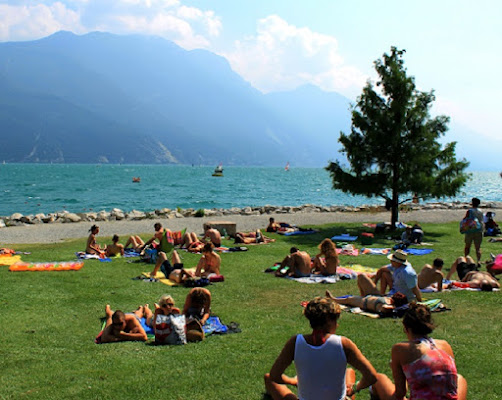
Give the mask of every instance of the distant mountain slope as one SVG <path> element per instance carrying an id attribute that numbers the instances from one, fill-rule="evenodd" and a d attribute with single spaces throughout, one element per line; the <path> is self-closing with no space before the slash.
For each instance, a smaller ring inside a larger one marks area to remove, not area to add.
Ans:
<path id="1" fill-rule="evenodd" d="M 187 51 L 164 39 L 145 36 L 121 36 L 97 32 L 79 36 L 65 31 L 37 41 L 0 43 L 0 90 L 0 116 L 0 158 L 10 162 L 32 161 L 37 162 L 201 163 L 208 164 L 219 163 L 245 165 L 282 165 L 289 160 L 293 165 L 324 166 L 329 158 L 336 158 L 338 131 L 346 128 L 349 116 L 347 99 L 334 93 L 326 93 L 314 87 L 305 87 L 289 92 L 264 95 L 250 85 L 232 70 L 224 58 L 203 50 Z"/>

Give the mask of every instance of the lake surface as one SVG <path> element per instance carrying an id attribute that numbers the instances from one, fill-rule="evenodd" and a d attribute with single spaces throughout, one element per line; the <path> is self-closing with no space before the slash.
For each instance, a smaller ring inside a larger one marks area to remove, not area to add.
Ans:
<path id="1" fill-rule="evenodd" d="M 0 164 L 0 215 L 8 216 L 17 211 L 24 214 L 46 213 L 64 210 L 80 212 L 107 210 L 118 208 L 127 211 L 134 209 L 145 211 L 163 208 L 223 208 L 270 205 L 283 206 L 293 206 L 305 204 L 328 205 L 344 205 L 383 204 L 383 199 L 349 195 L 332 189 L 329 174 L 322 168 L 292 168 L 287 172 L 283 168 L 265 167 L 229 167 L 224 169 L 224 177 L 211 177 L 214 167 L 184 166 L 122 165 Z M 474 172 L 472 178 L 456 198 L 445 198 L 441 201 L 468 201 L 475 196 L 484 201 L 502 201 L 501 179 L 498 172 Z M 131 182 L 134 176 L 142 177 L 140 183 Z"/>

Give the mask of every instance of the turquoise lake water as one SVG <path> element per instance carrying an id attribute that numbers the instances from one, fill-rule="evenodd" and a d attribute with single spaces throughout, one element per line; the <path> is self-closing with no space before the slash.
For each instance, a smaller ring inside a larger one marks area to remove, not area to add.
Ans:
<path id="1" fill-rule="evenodd" d="M 10 215 L 15 212 L 26 214 L 45 213 L 63 210 L 78 212 L 109 210 L 116 207 L 126 211 L 134 209 L 146 211 L 162 208 L 223 208 L 270 205 L 288 205 L 292 206 L 305 204 L 328 205 L 344 205 L 383 204 L 381 199 L 349 195 L 332 189 L 329 174 L 322 168 L 292 168 L 287 173 L 283 168 L 261 167 L 229 167 L 224 169 L 224 177 L 211 177 L 214 167 L 131 165 L 78 165 L 2 164 L 0 168 L 0 192 L 2 196 L 0 204 L 0 215 Z M 467 202 L 473 195 L 485 201 L 502 201 L 502 180 L 497 172 L 474 172 L 472 178 L 455 199 L 445 198 L 444 201 L 458 200 Z M 141 176 L 141 183 L 132 183 L 132 176 Z"/>

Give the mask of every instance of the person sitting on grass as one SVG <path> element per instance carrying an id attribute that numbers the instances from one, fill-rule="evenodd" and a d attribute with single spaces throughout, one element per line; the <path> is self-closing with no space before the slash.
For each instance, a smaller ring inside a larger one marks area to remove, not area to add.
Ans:
<path id="1" fill-rule="evenodd" d="M 326 292 L 326 296 L 335 300 L 338 304 L 347 305 L 351 307 L 358 307 L 362 310 L 382 314 L 391 314 L 395 308 L 408 304 L 408 300 L 405 295 L 399 292 L 396 293 L 391 296 L 368 295 L 363 297 L 361 296 L 352 296 L 341 298 L 335 298 L 328 289 Z"/>
<path id="2" fill-rule="evenodd" d="M 421 271 L 418 275 L 418 286 L 421 290 L 431 286 L 440 292 L 445 288 L 449 288 L 449 285 L 443 285 L 444 276 L 442 270 L 444 262 L 441 258 L 437 258 L 433 260 L 433 265 L 425 264 Z"/>
<path id="3" fill-rule="evenodd" d="M 296 247 L 291 247 L 290 254 L 285 257 L 281 263 L 279 268 L 274 274 L 279 277 L 290 276 L 297 278 L 306 277 L 310 276 L 312 267 L 311 262 L 311 258 L 309 254 L 305 251 L 301 251 Z M 290 268 L 284 272 L 282 270 L 287 267 Z"/>
<path id="4" fill-rule="evenodd" d="M 106 249 L 105 253 L 107 257 L 110 257 L 120 255 L 124 256 L 124 245 L 120 244 L 119 241 L 119 236 L 115 234 L 112 239 L 112 244 L 107 246 Z"/>
<path id="5" fill-rule="evenodd" d="M 106 324 L 101 337 L 101 343 L 107 343 L 123 341 L 147 341 L 147 336 L 145 330 L 140 323 L 140 319 L 144 314 L 142 307 L 140 307 L 133 313 L 125 313 L 119 310 L 113 312 L 108 304 L 105 308 L 106 318 Z"/>
<path id="6" fill-rule="evenodd" d="M 101 247 L 97 244 L 96 240 L 96 236 L 99 232 L 99 226 L 95 225 L 93 225 L 90 229 L 89 231 L 90 233 L 87 241 L 86 248 L 85 252 L 88 254 L 99 255 L 97 256 L 103 257 L 105 256 L 106 248 L 101 249 Z"/>
<path id="7" fill-rule="evenodd" d="M 289 228 L 293 228 L 293 226 L 287 223 L 281 222 L 277 223 L 273 217 L 269 217 L 269 224 L 266 229 L 266 232 L 272 233 L 276 232 L 280 230 L 285 230 Z"/>
<path id="8" fill-rule="evenodd" d="M 183 312 L 186 318 L 186 333 L 187 341 L 191 342 L 203 340 L 204 338 L 204 333 L 202 327 L 206 322 L 210 315 L 211 311 L 211 294 L 209 290 L 201 287 L 192 288 L 186 297 Z"/>
<path id="9" fill-rule="evenodd" d="M 207 238 L 215 247 L 221 247 L 221 235 L 219 231 L 211 226 L 210 224 L 204 224 L 204 227 L 205 231 L 202 240 L 204 242 L 205 242 Z"/>
<path id="10" fill-rule="evenodd" d="M 275 239 L 271 239 L 266 236 L 262 234 L 260 230 L 255 231 L 257 232 L 237 232 L 235 238 L 235 242 L 233 243 L 253 244 L 264 243 L 268 243 L 275 242 Z"/>
<path id="11" fill-rule="evenodd" d="M 389 400 L 398 400 L 405 399 L 408 387 L 410 392 L 409 400 L 445 400 L 452 399 L 465 400 L 467 396 L 467 381 L 457 372 L 453 352 L 450 345 L 445 340 L 435 340 L 429 337 L 435 327 L 432 321 L 430 309 L 423 305 L 412 303 L 403 318 L 403 327 L 408 340 L 397 344 L 392 347 L 391 366 L 394 383 L 384 374 L 378 374 L 377 383 L 372 386 L 372 399 Z"/>
<path id="12" fill-rule="evenodd" d="M 393 254 L 388 256 L 391 262 L 391 264 L 381 268 L 381 279 L 385 279 L 387 285 L 391 287 L 389 295 L 399 292 L 403 293 L 410 301 L 417 299 L 419 301 L 423 300 L 417 284 L 418 283 L 417 274 L 411 265 L 407 261 L 407 254 L 401 250 L 396 250 Z M 375 282 L 366 274 L 359 274 L 357 280 L 361 296 L 365 296 L 371 294 L 376 295 L 385 294 L 378 290 Z"/>
<path id="13" fill-rule="evenodd" d="M 320 253 L 315 256 L 313 263 L 313 268 L 315 272 L 325 276 L 336 275 L 337 268 L 339 265 L 339 261 L 338 256 L 336 250 L 336 244 L 330 239 L 328 238 L 323 240 L 319 246 Z"/>
<path id="14" fill-rule="evenodd" d="M 171 295 L 164 294 L 159 299 L 158 303 L 155 303 L 155 311 L 153 315 L 149 319 L 147 316 L 147 324 L 152 327 L 155 332 L 155 323 L 158 315 L 163 315 L 180 314 L 180 309 L 175 306 L 174 300 Z M 149 314 L 151 316 L 151 310 Z"/>
<path id="15" fill-rule="evenodd" d="M 197 265 L 195 273 L 195 277 L 203 277 L 208 278 L 213 275 L 220 275 L 221 259 L 219 255 L 214 251 L 214 247 L 212 243 L 206 243 L 202 250 L 202 256 Z"/>
<path id="16" fill-rule="evenodd" d="M 265 374 L 264 379 L 266 391 L 273 400 L 293 400 L 297 399 L 308 400 L 331 399 L 343 400 L 349 398 L 354 399 L 357 393 L 375 383 L 377 374 L 374 368 L 353 342 L 347 338 L 336 334 L 341 311 L 340 307 L 332 298 L 318 297 L 309 302 L 304 311 L 305 317 L 309 320 L 312 330 L 312 334 L 296 335 L 288 340 L 273 365 L 269 373 Z M 294 361 L 297 377 L 289 377 L 283 373 Z M 348 363 L 362 374 L 362 379 L 356 382 L 355 370 L 346 367 Z M 297 397 L 286 385 L 298 386 L 298 396 Z"/>

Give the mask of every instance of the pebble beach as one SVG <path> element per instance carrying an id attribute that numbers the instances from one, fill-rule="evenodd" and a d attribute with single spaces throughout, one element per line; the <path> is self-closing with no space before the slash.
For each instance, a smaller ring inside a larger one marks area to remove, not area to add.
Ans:
<path id="1" fill-rule="evenodd" d="M 235 222 L 238 231 L 249 231 L 266 228 L 269 217 L 273 217 L 279 222 L 286 222 L 300 226 L 312 226 L 333 223 L 355 222 L 366 223 L 377 223 L 390 221 L 391 213 L 379 211 L 373 212 L 362 211 L 342 212 L 336 212 L 301 212 L 275 213 L 256 215 L 241 215 L 198 217 L 166 218 L 162 217 L 151 219 L 110 221 L 40 224 L 33 225 L 15 226 L 0 229 L 0 246 L 9 244 L 58 243 L 67 240 L 87 237 L 90 226 L 96 223 L 100 228 L 100 237 L 107 237 L 116 234 L 122 237 L 120 241 L 126 241 L 125 237 L 132 234 L 154 234 L 153 224 L 158 221 L 171 230 L 180 230 L 186 228 L 199 234 L 203 233 L 203 224 L 215 220 L 222 220 Z M 427 208 L 399 212 L 399 220 L 404 223 L 416 222 L 421 223 L 443 223 L 461 220 L 465 214 L 467 205 L 453 209 Z M 495 212 L 502 211 L 502 206 L 497 205 L 488 210 Z M 484 211 L 489 209 L 480 208 Z"/>

